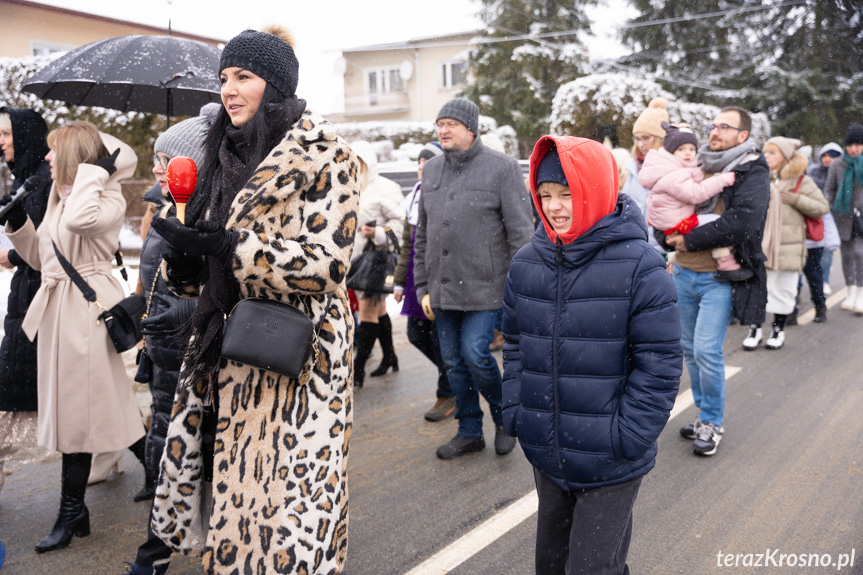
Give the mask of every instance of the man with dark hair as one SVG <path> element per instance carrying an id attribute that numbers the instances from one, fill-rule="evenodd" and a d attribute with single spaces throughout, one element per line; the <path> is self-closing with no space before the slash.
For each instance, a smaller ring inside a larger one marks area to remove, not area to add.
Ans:
<path id="1" fill-rule="evenodd" d="M 450 459 L 485 448 L 479 394 L 486 398 L 495 427 L 495 452 L 500 455 L 508 454 L 515 447 L 515 440 L 505 434 L 501 412 L 501 372 L 489 349 L 502 305 L 504 284 L 512 257 L 529 239 L 533 229 L 529 197 L 516 159 L 484 146 L 479 136 L 479 109 L 472 101 L 456 97 L 443 105 L 435 122 L 444 154 L 433 158 L 425 165 L 414 247 L 414 278 L 417 296 L 430 320 L 434 317 L 449 383 L 457 399 L 458 433 L 450 442 L 437 448 L 437 457 Z"/>
<path id="2" fill-rule="evenodd" d="M 752 122 L 749 112 L 738 107 L 726 107 L 721 110 L 710 127 L 709 142 L 698 151 L 702 169 L 709 175 L 734 171 L 735 181 L 698 212 L 720 214 L 717 220 L 694 229 L 687 235 L 656 235 L 658 241 L 675 252 L 673 259 L 673 277 L 678 293 L 683 349 L 695 403 L 700 410 L 697 418 L 679 430 L 682 436 L 693 440 L 694 454 L 707 456 L 715 454 L 724 432 L 725 371 L 723 346 L 731 314 L 743 325 L 761 324 L 764 320 L 767 295 L 764 261 L 761 245 L 770 193 L 769 171 L 765 158 L 755 143 L 749 138 Z M 741 270 L 729 283 L 718 280 L 716 262 L 711 256 L 711 249 L 730 245 Z M 744 348 L 751 344 L 762 337 L 760 328 L 744 341 Z"/>
<path id="3" fill-rule="evenodd" d="M 739 118 L 739 128 L 741 132 L 744 131 L 748 134 L 751 133 L 752 125 L 752 119 L 750 113 L 746 110 L 738 106 L 728 106 L 721 109 L 719 113 L 737 113 Z"/>

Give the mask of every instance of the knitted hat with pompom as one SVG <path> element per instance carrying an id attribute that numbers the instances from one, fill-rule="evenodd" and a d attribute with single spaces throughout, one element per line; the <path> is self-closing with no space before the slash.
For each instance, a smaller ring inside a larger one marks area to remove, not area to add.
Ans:
<path id="1" fill-rule="evenodd" d="M 648 106 L 639 116 L 633 125 L 633 134 L 641 133 L 663 138 L 665 137 L 665 131 L 662 126 L 662 122 L 669 122 L 668 103 L 666 99 L 659 97 L 651 100 Z"/>

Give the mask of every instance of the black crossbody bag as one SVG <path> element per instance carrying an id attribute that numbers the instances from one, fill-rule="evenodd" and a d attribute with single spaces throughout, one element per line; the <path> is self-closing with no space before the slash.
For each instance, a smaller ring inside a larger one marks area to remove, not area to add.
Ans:
<path id="1" fill-rule="evenodd" d="M 310 379 L 312 367 L 303 374 L 303 369 L 313 352 L 315 366 L 319 358 L 318 335 L 332 300 L 332 293 L 325 300 L 324 313 L 315 327 L 308 315 L 292 305 L 274 300 L 254 298 L 242 299 L 233 309 L 224 323 L 221 347 L 221 357 L 295 379 L 299 378 L 301 383 L 305 383 Z"/>
<path id="2" fill-rule="evenodd" d="M 56 243 L 52 242 L 56 256 L 67 275 L 80 290 L 87 301 L 96 304 L 101 311 L 100 316 L 106 327 L 110 338 L 117 352 L 121 353 L 135 346 L 142 339 L 140 321 L 146 306 L 144 295 L 134 294 L 125 298 L 109 309 L 104 308 L 98 300 L 95 292 L 59 250 Z M 121 261 L 120 256 L 117 261 Z"/>

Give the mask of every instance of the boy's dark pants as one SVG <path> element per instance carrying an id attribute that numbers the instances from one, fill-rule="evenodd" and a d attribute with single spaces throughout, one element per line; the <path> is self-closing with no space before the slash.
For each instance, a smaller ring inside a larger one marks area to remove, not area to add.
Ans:
<path id="1" fill-rule="evenodd" d="M 592 489 L 569 491 L 563 490 L 534 468 L 534 473 L 539 501 L 535 563 L 537 575 L 628 575 L 629 571 L 626 562 L 632 530 L 632 509 L 641 483 L 642 477 L 619 484 Z"/>

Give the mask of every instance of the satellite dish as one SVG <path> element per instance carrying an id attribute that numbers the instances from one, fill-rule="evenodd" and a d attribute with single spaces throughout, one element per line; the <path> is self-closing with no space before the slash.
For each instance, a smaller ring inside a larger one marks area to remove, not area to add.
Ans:
<path id="1" fill-rule="evenodd" d="M 412 77 L 414 69 L 413 64 L 411 60 L 405 59 L 400 63 L 399 70 L 399 74 L 402 80 L 408 81 Z"/>
<path id="2" fill-rule="evenodd" d="M 344 76 L 347 66 L 347 61 L 343 56 L 339 56 L 334 63 L 334 67 L 335 73 L 339 76 Z"/>

